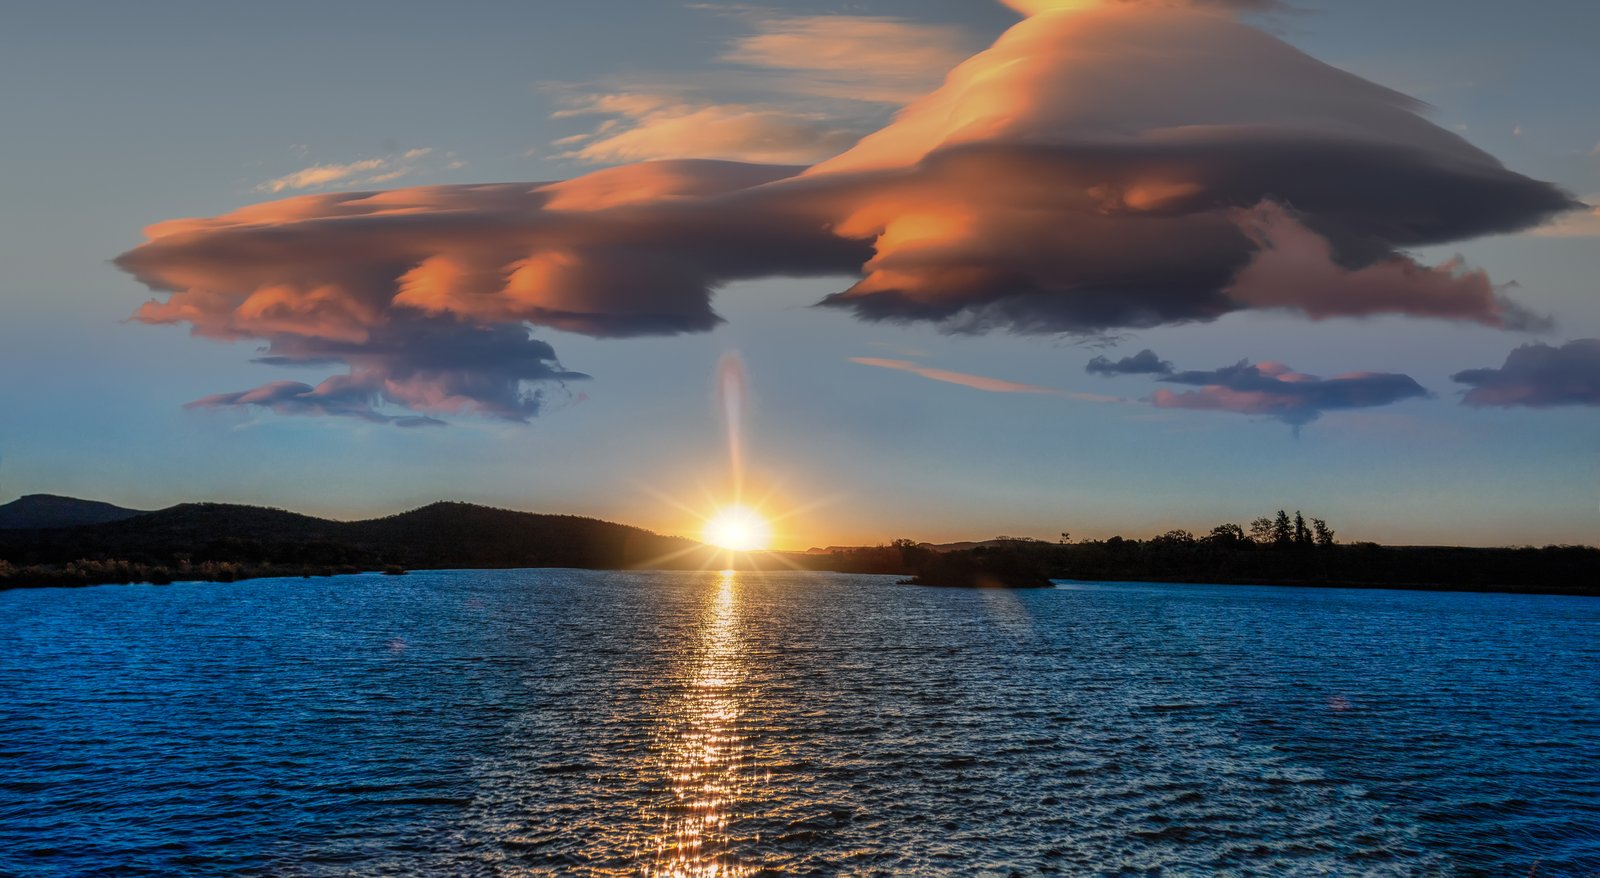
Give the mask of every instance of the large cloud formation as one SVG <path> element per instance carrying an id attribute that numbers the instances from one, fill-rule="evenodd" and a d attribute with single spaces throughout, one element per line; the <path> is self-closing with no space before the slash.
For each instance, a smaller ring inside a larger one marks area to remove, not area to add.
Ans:
<path id="1" fill-rule="evenodd" d="M 950 331 L 1097 332 L 1212 319 L 1242 309 L 1282 309 L 1315 318 L 1399 314 L 1517 327 L 1532 321 L 1479 272 L 1416 264 L 1405 249 L 1532 227 L 1576 204 L 1560 190 L 1517 174 L 1421 116 L 1416 101 L 1322 63 L 1233 17 L 1237 3 L 1018 0 L 1030 15 L 887 125 L 838 156 L 808 168 L 709 161 L 656 162 L 613 168 L 560 183 L 433 187 L 291 198 L 212 218 L 162 222 L 117 263 L 165 298 L 144 305 L 136 320 L 188 324 L 201 336 L 266 340 L 275 363 L 342 362 L 387 404 L 427 413 L 471 412 L 523 419 L 538 409 L 524 384 L 571 379 L 543 344 L 526 337 L 529 324 L 607 337 L 701 331 L 718 323 L 711 294 L 730 281 L 767 276 L 855 276 L 858 282 L 823 301 L 866 319 L 933 322 Z M 477 350 L 487 332 L 515 363 L 507 368 Z"/>
<path id="2" fill-rule="evenodd" d="M 544 397 L 537 385 L 585 378 L 562 367 L 549 344 L 529 337 L 527 323 L 609 338 L 707 330 L 720 321 L 709 306 L 709 289 L 728 280 L 768 273 L 821 274 L 863 257 L 861 244 L 822 234 L 773 214 L 756 223 L 738 203 L 739 193 L 763 181 L 792 175 L 796 169 L 709 162 L 662 163 L 603 171 L 565 183 L 412 188 L 387 192 L 310 195 L 257 205 L 217 218 L 172 221 L 150 228 L 151 242 L 119 258 L 118 264 L 154 288 L 173 292 L 138 309 L 134 319 L 150 324 L 190 324 L 195 334 L 224 340 L 265 339 L 264 363 L 281 366 L 343 363 L 351 372 L 338 385 L 287 396 L 283 385 L 207 398 L 203 406 L 261 405 L 285 414 L 334 414 L 381 420 L 383 404 L 431 414 L 478 414 L 520 421 L 537 414 Z M 792 248 L 790 243 L 809 234 L 819 240 L 814 247 Z"/>
<path id="3" fill-rule="evenodd" d="M 1600 406 L 1600 339 L 1576 339 L 1559 347 L 1538 343 L 1524 345 L 1511 352 L 1502 367 L 1465 370 L 1452 375 L 1452 380 L 1472 387 L 1463 395 L 1463 403 L 1475 407 L 1513 407 Z"/>

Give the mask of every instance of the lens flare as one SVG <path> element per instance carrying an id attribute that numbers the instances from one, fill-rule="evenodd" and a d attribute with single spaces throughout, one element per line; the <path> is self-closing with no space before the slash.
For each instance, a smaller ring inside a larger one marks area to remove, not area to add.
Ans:
<path id="1" fill-rule="evenodd" d="M 717 396 L 722 408 L 722 413 L 727 434 L 727 441 L 734 502 L 742 499 L 744 471 L 743 427 L 746 387 L 746 375 L 742 357 L 736 352 L 729 352 L 722 357 L 717 368 Z"/>

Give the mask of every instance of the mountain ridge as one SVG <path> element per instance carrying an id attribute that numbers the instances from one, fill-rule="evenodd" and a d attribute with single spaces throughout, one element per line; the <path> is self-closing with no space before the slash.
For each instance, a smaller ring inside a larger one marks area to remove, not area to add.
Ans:
<path id="1" fill-rule="evenodd" d="M 49 528 L 68 528 L 116 522 L 144 514 L 148 511 L 121 507 L 110 503 L 52 494 L 29 494 L 0 506 L 0 530 L 25 530 Z"/>
<path id="2" fill-rule="evenodd" d="M 354 521 L 330 520 L 274 508 L 222 503 L 186 503 L 96 524 L 0 530 L 0 559 L 14 568 L 60 568 L 114 565 L 186 575 L 189 568 L 207 564 L 286 573 L 411 568 L 532 567 L 621 568 L 644 566 L 708 567 L 716 550 L 685 538 L 661 535 L 633 526 L 579 516 L 524 512 L 443 500 L 390 516 Z"/>

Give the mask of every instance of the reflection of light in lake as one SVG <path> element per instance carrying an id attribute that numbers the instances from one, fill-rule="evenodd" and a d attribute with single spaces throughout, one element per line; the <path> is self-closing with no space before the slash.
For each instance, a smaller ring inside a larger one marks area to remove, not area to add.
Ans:
<path id="1" fill-rule="evenodd" d="M 659 830 L 642 856 L 649 861 L 642 871 L 648 876 L 735 876 L 752 874 L 752 868 L 738 864 L 728 852 L 727 826 L 733 809 L 747 793 L 743 761 L 746 747 L 740 731 L 741 654 L 737 621 L 737 577 L 732 570 L 719 574 L 718 593 L 708 610 L 699 647 L 676 716 L 668 720 L 665 763 L 673 797 L 664 809 Z"/>

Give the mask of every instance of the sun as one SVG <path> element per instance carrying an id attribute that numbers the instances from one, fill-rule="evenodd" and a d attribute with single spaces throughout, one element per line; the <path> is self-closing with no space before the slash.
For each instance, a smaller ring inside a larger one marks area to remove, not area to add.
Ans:
<path id="1" fill-rule="evenodd" d="M 742 506 L 732 506 L 717 511 L 705 524 L 702 535 L 704 542 L 732 551 L 753 551 L 767 548 L 771 535 L 769 524 L 754 511 Z"/>

